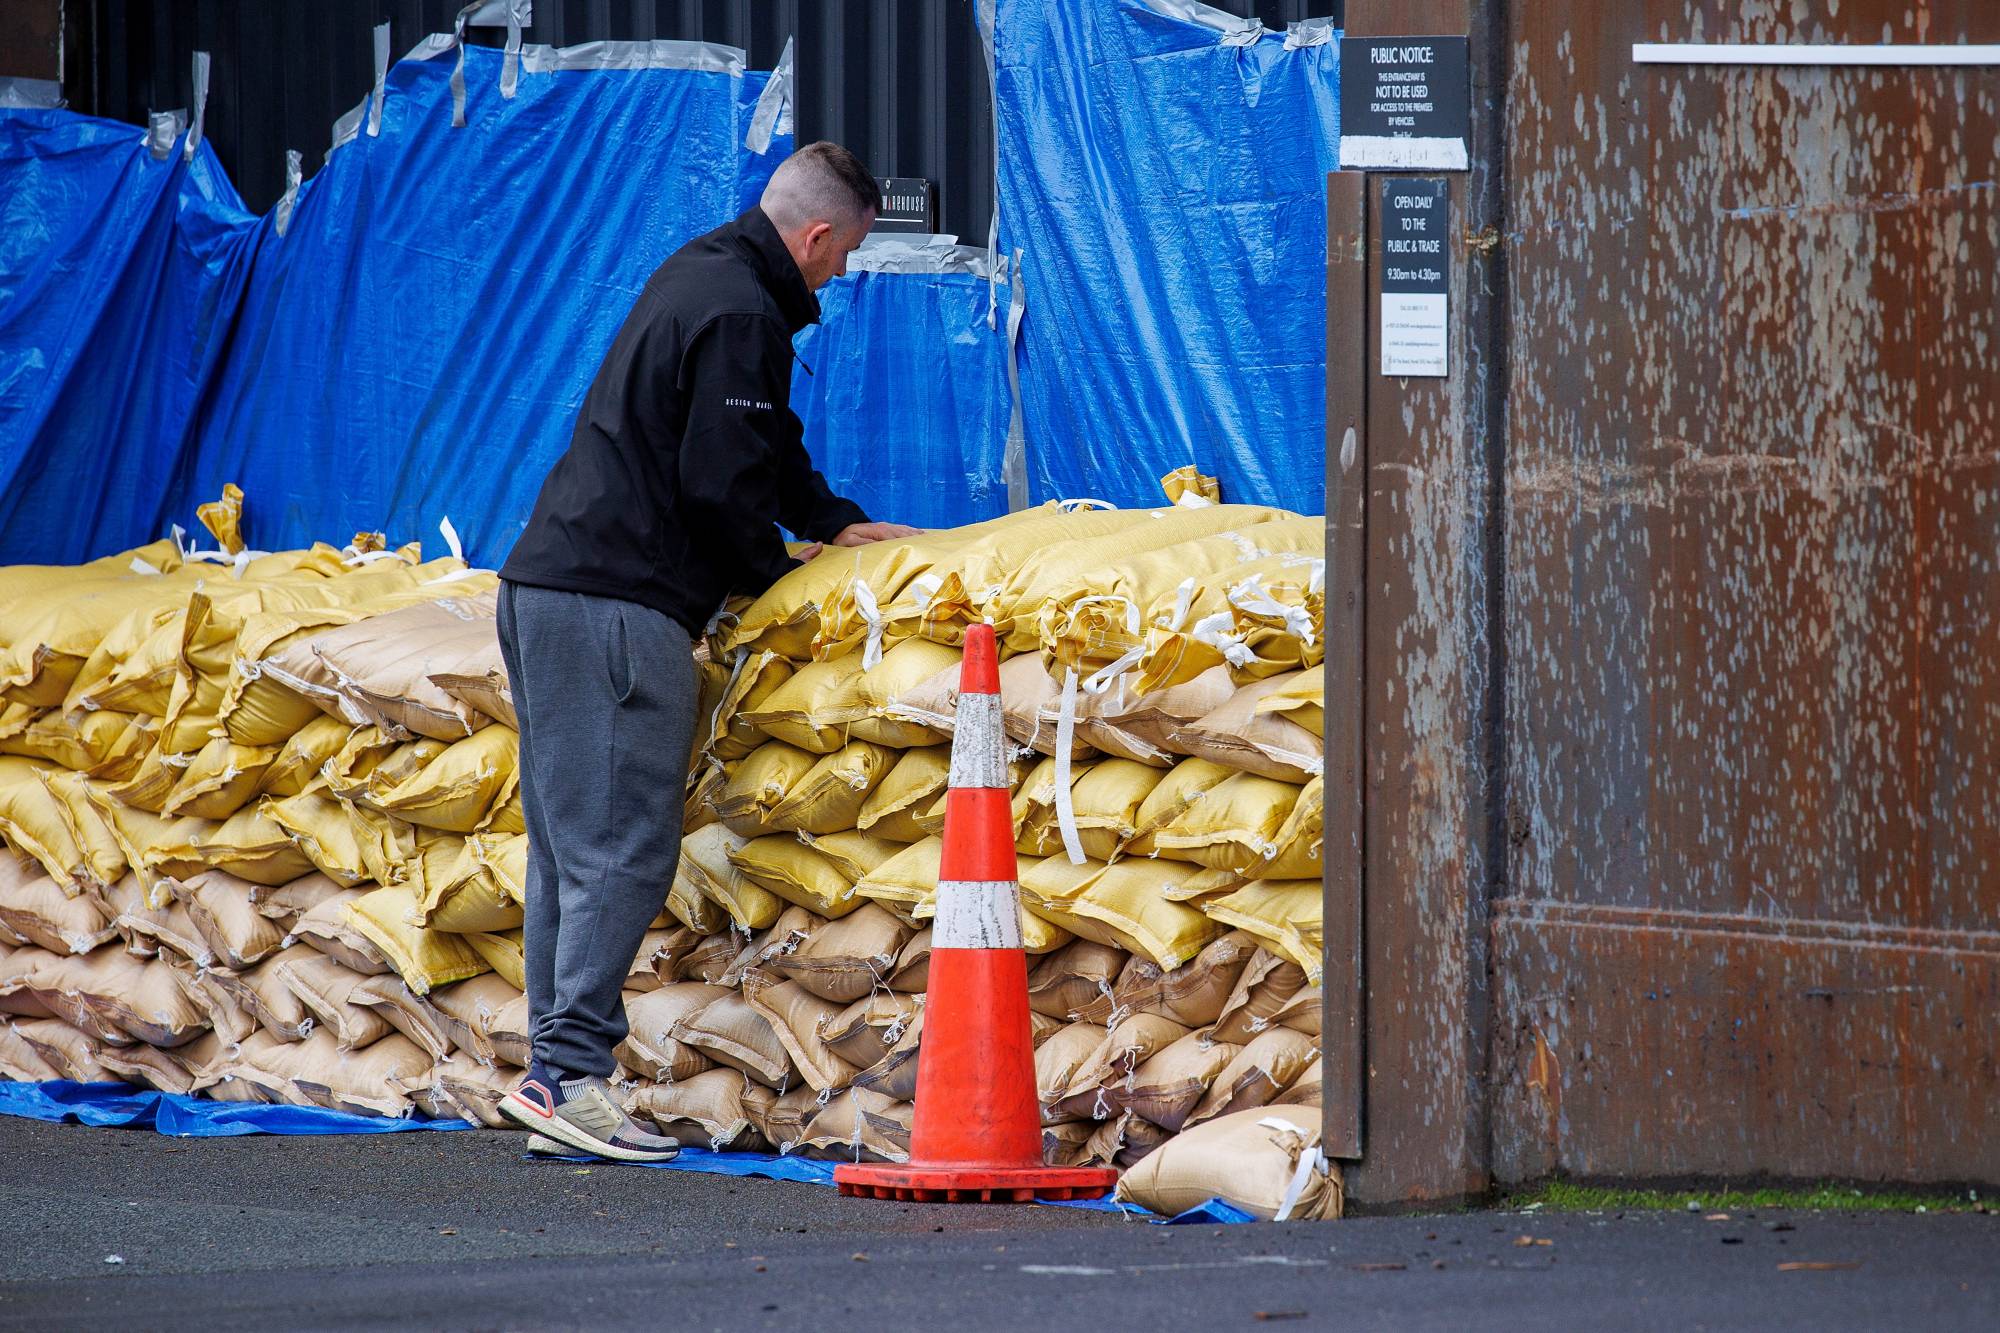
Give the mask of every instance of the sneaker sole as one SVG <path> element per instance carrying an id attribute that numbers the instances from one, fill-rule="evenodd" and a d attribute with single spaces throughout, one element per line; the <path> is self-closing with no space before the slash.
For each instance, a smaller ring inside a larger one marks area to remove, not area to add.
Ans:
<path id="1" fill-rule="evenodd" d="M 536 1136 L 553 1141 L 560 1151 L 574 1152 L 615 1161 L 643 1164 L 669 1162 L 678 1156 L 679 1149 L 652 1151 L 622 1148 L 596 1139 L 559 1117 L 546 1114 L 537 1107 L 510 1092 L 500 1099 L 498 1109 L 515 1122 L 535 1132 Z"/>

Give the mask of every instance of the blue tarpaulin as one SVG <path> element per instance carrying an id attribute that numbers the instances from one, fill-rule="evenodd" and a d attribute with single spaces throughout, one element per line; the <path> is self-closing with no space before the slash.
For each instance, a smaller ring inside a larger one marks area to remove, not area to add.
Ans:
<path id="1" fill-rule="evenodd" d="M 934 238 L 883 238 L 855 253 L 847 274 L 821 289 L 822 323 L 799 334 L 792 390 L 793 405 L 803 421 L 807 449 L 834 490 L 860 504 L 873 518 L 929 528 L 965 525 L 1007 513 L 1008 497 L 1002 466 L 1010 412 L 1004 334 L 987 325 L 988 295 L 984 254 Z"/>
<path id="2" fill-rule="evenodd" d="M 378 528 L 397 541 L 430 533 L 449 514 L 476 562 L 498 562 L 519 532 L 546 470 L 566 444 L 587 383 L 647 276 L 674 248 L 750 205 L 791 144 L 787 119 L 760 154 L 744 146 L 769 74 L 745 70 L 726 48 L 684 43 L 614 44 L 567 53 L 534 46 L 522 52 L 515 96 L 501 95 L 502 52 L 465 50 L 466 126 L 452 128 L 452 41 L 433 37 L 388 71 L 378 134 L 356 133 L 299 192 L 287 227 L 245 213 L 204 145 L 187 164 L 178 143 L 164 163 L 150 156 L 143 131 L 52 110 L 0 115 L 0 468 L 0 561 L 74 561 L 157 537 L 232 480 L 249 494 L 248 539 L 267 550 Z"/>
<path id="3" fill-rule="evenodd" d="M 1126 505 L 1157 502 L 1159 476 L 1189 462 L 1221 479 L 1224 499 L 1318 513 L 1323 507 L 1325 189 L 1338 157 L 1338 41 L 1329 23 L 1313 20 L 1276 34 L 1192 0 L 997 0 L 994 35 L 1001 250 L 1021 253 L 1026 304 L 1018 363 L 1032 499 L 1087 495 Z"/>
<path id="4" fill-rule="evenodd" d="M 360 1134 L 426 1130 L 453 1130 L 471 1128 L 464 1120 L 365 1116 L 321 1108 L 217 1101 L 162 1092 L 119 1083 L 80 1083 L 63 1080 L 27 1083 L 0 1080 L 0 1114 L 55 1123 L 147 1129 L 173 1137 L 229 1137 L 259 1134 L 288 1135 Z"/>

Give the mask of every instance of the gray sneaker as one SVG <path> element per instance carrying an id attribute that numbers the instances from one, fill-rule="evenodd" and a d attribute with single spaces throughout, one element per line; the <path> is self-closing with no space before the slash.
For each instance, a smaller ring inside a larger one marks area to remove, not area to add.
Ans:
<path id="1" fill-rule="evenodd" d="M 585 1154 L 616 1161 L 641 1163 L 670 1161 L 679 1154 L 678 1140 L 641 1130 L 618 1104 L 604 1078 L 594 1076 L 558 1081 L 537 1068 L 500 1100 L 499 1110 L 520 1125 L 559 1145 L 561 1151 Z"/>

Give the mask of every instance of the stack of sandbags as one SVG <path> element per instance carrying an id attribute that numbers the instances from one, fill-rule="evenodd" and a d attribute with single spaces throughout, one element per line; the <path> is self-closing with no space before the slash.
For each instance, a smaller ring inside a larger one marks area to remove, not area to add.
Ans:
<path id="1" fill-rule="evenodd" d="M 633 1112 L 701 1146 L 896 1158 L 908 1151 L 963 630 L 980 619 L 998 626 L 1041 1098 L 1051 1161 L 1131 1165 L 1179 1135 L 1269 1105 L 1318 1103 L 1321 520 L 1208 501 L 1184 478 L 1180 505 L 1146 512 L 1050 506 L 973 527 L 824 555 L 719 619 L 696 654 L 703 694 L 680 866 L 628 981 L 620 1077 Z M 499 1122 L 494 1103 L 530 1058 L 520 930 L 527 864 L 511 700 L 494 638 L 492 577 L 359 540 L 346 549 L 189 562 L 170 544 L 71 571 L 0 570 L 0 586 L 109 585 L 96 637 L 0 624 L 12 674 L 24 639 L 51 640 L 39 671 L 67 671 L 61 699 L 30 674 L 1 725 L 1 834 L 27 867 L 0 887 L 0 1072 L 39 1078 L 51 1067 L 224 1095 Z M 135 994 L 158 1010 L 120 1023 Z M 120 579 L 171 591 L 140 599 Z"/>

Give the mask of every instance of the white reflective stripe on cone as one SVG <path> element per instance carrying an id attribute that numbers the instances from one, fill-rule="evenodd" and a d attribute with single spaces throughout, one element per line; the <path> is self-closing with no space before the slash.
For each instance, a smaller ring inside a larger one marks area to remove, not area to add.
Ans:
<path id="1" fill-rule="evenodd" d="M 932 948 L 1017 949 L 1023 948 L 1017 886 L 1013 881 L 997 882 L 941 881 L 938 886 Z"/>
<path id="2" fill-rule="evenodd" d="M 948 785 L 953 788 L 1007 789 L 1009 785 L 1006 768 L 1002 702 L 998 694 L 962 693 L 958 698 Z"/>

